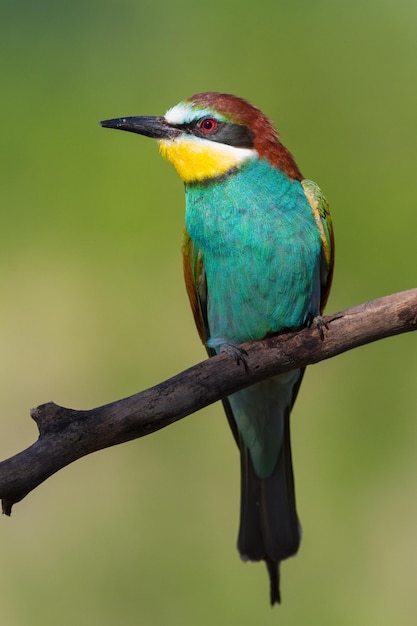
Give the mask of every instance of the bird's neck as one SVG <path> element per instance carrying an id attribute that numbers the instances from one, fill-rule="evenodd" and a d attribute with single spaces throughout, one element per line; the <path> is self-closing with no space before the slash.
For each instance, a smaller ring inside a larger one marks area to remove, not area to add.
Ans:
<path id="1" fill-rule="evenodd" d="M 173 140 L 159 140 L 159 148 L 162 156 L 174 165 L 180 177 L 185 184 L 192 184 L 213 181 L 241 168 L 251 162 L 265 160 L 275 169 L 280 170 L 292 180 L 302 180 L 302 175 L 290 152 L 280 142 L 276 137 L 267 136 L 256 139 L 254 148 L 241 148 L 226 144 L 206 140 L 190 135 L 183 135 Z"/>

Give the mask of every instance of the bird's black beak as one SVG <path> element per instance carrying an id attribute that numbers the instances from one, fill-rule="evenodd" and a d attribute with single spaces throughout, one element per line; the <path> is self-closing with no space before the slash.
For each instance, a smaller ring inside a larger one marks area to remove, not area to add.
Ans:
<path id="1" fill-rule="evenodd" d="M 179 129 L 174 127 L 169 124 L 164 117 L 146 116 L 139 117 L 129 117 L 119 118 L 102 121 L 100 123 L 102 127 L 118 129 L 139 134 L 159 140 L 162 139 L 172 139 L 178 136 L 180 133 Z"/>

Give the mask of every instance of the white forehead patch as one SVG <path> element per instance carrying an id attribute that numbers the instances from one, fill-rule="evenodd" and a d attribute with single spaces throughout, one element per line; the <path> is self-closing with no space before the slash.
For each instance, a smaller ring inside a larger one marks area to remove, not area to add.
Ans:
<path id="1" fill-rule="evenodd" d="M 168 110 L 165 115 L 165 118 L 167 122 L 174 125 L 185 124 L 192 122 L 192 121 L 208 115 L 215 117 L 221 120 L 225 118 L 207 108 L 198 108 L 190 102 L 181 102 Z"/>
<path id="2" fill-rule="evenodd" d="M 179 124 L 186 123 L 190 121 L 194 118 L 195 114 L 190 104 L 186 103 L 181 103 L 173 107 L 168 110 L 165 115 L 165 119 L 171 124 Z"/>

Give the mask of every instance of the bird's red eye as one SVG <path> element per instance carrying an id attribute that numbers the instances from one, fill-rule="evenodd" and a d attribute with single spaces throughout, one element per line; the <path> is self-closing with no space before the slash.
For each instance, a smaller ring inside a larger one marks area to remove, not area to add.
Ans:
<path id="1" fill-rule="evenodd" d="M 200 126 L 203 131 L 207 133 L 213 132 L 216 128 L 217 124 L 216 120 L 212 118 L 206 118 L 201 121 L 201 122 Z"/>

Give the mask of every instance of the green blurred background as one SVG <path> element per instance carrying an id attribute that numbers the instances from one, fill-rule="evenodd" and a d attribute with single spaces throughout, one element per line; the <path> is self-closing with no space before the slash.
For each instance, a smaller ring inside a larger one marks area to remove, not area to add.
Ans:
<path id="1" fill-rule="evenodd" d="M 335 311 L 375 297 L 416 286 L 417 3 L 407 0 L 301 1 L 219 2 L 106 0 L 36 1 L 0 0 L 1 175 L 0 281 L 1 459 L 12 455 L 37 438 L 28 408 L 50 400 L 75 408 L 89 408 L 132 394 L 174 374 L 204 358 L 193 324 L 182 282 L 180 252 L 184 201 L 182 184 L 149 139 L 100 129 L 98 120 L 124 115 L 157 114 L 197 91 L 220 90 L 246 97 L 272 117 L 305 175 L 319 182 L 331 202 L 337 237 L 337 259 L 334 286 L 327 311 Z M 299 511 L 305 533 L 300 554 L 282 566 L 283 606 L 270 610 L 264 565 L 241 564 L 236 549 L 239 491 L 238 456 L 219 405 L 213 406 L 159 433 L 82 459 L 51 478 L 14 509 L 13 517 L 0 519 L 0 598 L 2 622 L 10 626 L 213 625 L 400 625 L 417 623 L 417 454 L 416 336 L 412 334 L 379 342 L 310 368 L 293 415 L 293 445 Z"/>

